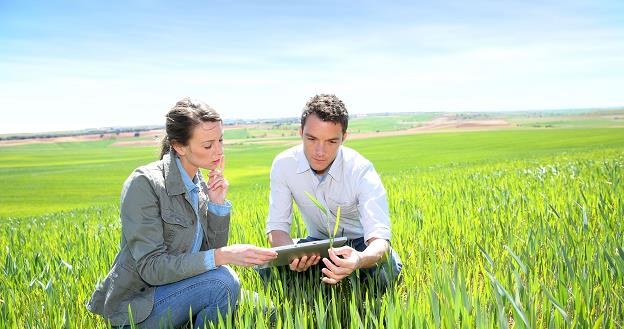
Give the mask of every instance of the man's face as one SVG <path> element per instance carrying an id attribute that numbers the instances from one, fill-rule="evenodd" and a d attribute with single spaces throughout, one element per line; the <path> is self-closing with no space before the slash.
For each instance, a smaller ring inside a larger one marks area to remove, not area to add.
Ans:
<path id="1" fill-rule="evenodd" d="M 340 146 L 346 137 L 346 133 L 342 134 L 342 128 L 341 124 L 328 121 L 323 121 L 314 114 L 312 114 L 306 118 L 304 126 L 300 131 L 303 142 L 304 153 L 312 169 L 318 174 L 324 174 L 335 159 Z"/>

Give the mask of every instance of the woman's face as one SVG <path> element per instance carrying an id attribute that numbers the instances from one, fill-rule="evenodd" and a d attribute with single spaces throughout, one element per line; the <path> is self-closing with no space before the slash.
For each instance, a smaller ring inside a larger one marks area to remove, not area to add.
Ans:
<path id="1" fill-rule="evenodd" d="M 185 169 L 191 178 L 193 177 L 199 168 L 213 170 L 218 167 L 223 158 L 223 129 L 222 122 L 202 122 L 193 129 L 191 137 L 186 146 L 178 145 L 174 146 L 175 149 Z"/>

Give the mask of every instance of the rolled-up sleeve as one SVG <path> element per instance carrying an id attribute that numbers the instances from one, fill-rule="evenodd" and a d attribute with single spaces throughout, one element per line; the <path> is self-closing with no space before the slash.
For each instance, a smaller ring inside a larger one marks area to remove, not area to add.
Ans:
<path id="1" fill-rule="evenodd" d="M 269 207 L 269 211 L 267 220 L 265 234 L 275 230 L 283 231 L 289 233 L 291 227 L 293 210 L 292 203 L 292 194 L 287 184 L 285 168 L 282 168 L 278 160 L 273 162 L 270 174 L 270 184 Z"/>
<path id="2" fill-rule="evenodd" d="M 209 201 L 207 207 L 208 211 L 219 216 L 226 216 L 230 214 L 231 209 L 232 205 L 231 201 L 227 200 L 226 200 L 224 204 L 218 204 L 211 201 Z"/>
<path id="3" fill-rule="evenodd" d="M 362 171 L 357 188 L 358 200 L 358 208 L 361 218 L 360 217 L 364 232 L 364 240 L 367 241 L 371 238 L 380 238 L 390 241 L 391 235 L 390 220 L 386 192 L 380 177 L 374 168 L 372 164 L 368 163 Z"/>
<path id="4" fill-rule="evenodd" d="M 209 249 L 211 250 L 207 250 L 204 254 L 204 264 L 206 268 L 206 270 L 212 270 L 216 268 L 215 259 L 214 255 L 215 249 Z"/>
<path id="5" fill-rule="evenodd" d="M 158 198 L 148 178 L 140 172 L 135 172 L 125 183 L 121 199 L 121 209 L 122 233 L 127 242 L 129 250 L 137 265 L 137 270 L 142 279 L 150 285 L 161 285 L 175 282 L 205 272 L 206 268 L 204 261 L 206 256 L 205 252 L 191 253 L 185 253 L 178 255 L 168 255 L 163 236 L 163 227 Z"/>

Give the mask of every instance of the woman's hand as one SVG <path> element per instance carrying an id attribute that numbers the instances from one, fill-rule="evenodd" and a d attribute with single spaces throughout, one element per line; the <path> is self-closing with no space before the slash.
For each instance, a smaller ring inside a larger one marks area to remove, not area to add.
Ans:
<path id="1" fill-rule="evenodd" d="M 263 248 L 248 244 L 237 244 L 215 249 L 215 262 L 216 266 L 230 264 L 247 267 L 251 266 L 264 264 L 278 257 L 276 252 L 268 248 Z"/>
<path id="2" fill-rule="evenodd" d="M 220 162 L 214 170 L 211 170 L 208 176 L 208 181 L 207 183 L 209 200 L 214 203 L 219 204 L 224 204 L 226 199 L 227 190 L 229 185 L 223 174 L 225 166 L 225 158 L 226 157 L 222 156 Z"/>

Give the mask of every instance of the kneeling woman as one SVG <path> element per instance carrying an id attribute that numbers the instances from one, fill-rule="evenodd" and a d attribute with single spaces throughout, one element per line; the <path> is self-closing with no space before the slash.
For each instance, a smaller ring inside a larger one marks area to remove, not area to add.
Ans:
<path id="1" fill-rule="evenodd" d="M 202 328 L 206 321 L 213 322 L 235 309 L 240 293 L 240 285 L 237 275 L 227 264 L 246 266 L 263 264 L 275 258 L 277 254 L 269 249 L 248 245 L 227 245 L 229 229 L 231 203 L 226 198 L 228 184 L 223 175 L 224 162 L 223 149 L 223 125 L 219 114 L 204 103 L 182 99 L 166 114 L 166 135 L 163 142 L 160 160 L 136 169 L 125 182 L 121 194 L 121 212 L 122 232 L 120 250 L 115 259 L 112 268 L 102 283 L 98 285 L 87 306 L 90 311 L 102 315 L 113 326 L 126 326 L 133 323 L 142 328 L 156 328 L 162 325 L 178 327 L 191 320 L 188 314 L 193 313 L 193 323 Z M 199 168 L 211 170 L 206 181 Z"/>

